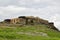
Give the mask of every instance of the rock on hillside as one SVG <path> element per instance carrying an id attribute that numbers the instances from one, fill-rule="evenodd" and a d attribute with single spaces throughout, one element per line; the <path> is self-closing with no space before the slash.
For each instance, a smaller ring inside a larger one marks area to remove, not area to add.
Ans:
<path id="1" fill-rule="evenodd" d="M 0 24 L 3 24 L 1 25 L 6 24 L 13 24 L 11 25 L 16 24 L 14 25 L 18 24 L 21 25 L 19 24 L 26 25 L 36 25 L 41 24 L 48 25 L 49 29 L 50 28 L 58 31 L 59 30 L 55 27 L 53 22 L 49 22 L 48 20 L 45 20 L 41 18 L 32 16 L 19 16 L 18 18 L 6 19 L 2 22 L 0 22 Z"/>

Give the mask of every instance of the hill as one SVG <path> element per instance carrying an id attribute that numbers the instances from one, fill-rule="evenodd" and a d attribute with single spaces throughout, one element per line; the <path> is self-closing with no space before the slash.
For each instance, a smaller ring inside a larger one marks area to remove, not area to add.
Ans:
<path id="1" fill-rule="evenodd" d="M 48 25 L 49 28 L 59 31 L 56 27 L 55 27 L 53 22 L 49 22 L 48 20 L 45 20 L 41 18 L 32 16 L 20 16 L 17 18 L 5 19 L 4 21 L 0 22 L 0 26 L 3 25 L 18 25 L 16 26 L 21 25 L 39 25 L 37 24 L 41 25 L 40 24 Z"/>
<path id="2" fill-rule="evenodd" d="M 55 27 L 53 22 L 50 22 L 47 20 L 42 19 L 38 17 L 30 16 L 19 16 L 18 18 L 8 19 L 3 20 L 5 21 L 0 22 L 0 40 L 60 40 L 60 34 L 59 30 Z"/>
<path id="3" fill-rule="evenodd" d="M 0 40 L 60 40 L 60 32 L 57 31 L 49 28 L 47 27 L 49 26 L 42 24 L 38 25 L 30 25 L 18 26 L 0 26 Z"/>

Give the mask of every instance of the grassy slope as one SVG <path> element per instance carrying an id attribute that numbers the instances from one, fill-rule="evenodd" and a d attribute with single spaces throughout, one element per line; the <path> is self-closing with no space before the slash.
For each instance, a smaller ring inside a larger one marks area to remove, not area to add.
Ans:
<path id="1" fill-rule="evenodd" d="M 58 32 L 48 28 L 47 27 L 46 25 L 38 25 L 32 26 L 26 25 L 28 26 L 18 27 L 19 26 L 15 27 L 4 27 L 6 26 L 0 27 L 0 40 L 60 40 L 60 32 Z M 38 33 L 40 32 L 47 34 L 47 37 L 46 35 L 44 36 L 40 34 L 40 37 Z M 31 34 L 35 34 L 33 35 L 29 35 Z M 27 34 L 28 33 L 30 32 L 30 34 Z M 37 33 L 35 32 L 39 32 Z"/>

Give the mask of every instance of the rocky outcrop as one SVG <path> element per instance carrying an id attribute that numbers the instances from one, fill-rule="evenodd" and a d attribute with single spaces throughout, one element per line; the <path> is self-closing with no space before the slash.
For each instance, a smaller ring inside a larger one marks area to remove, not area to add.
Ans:
<path id="1" fill-rule="evenodd" d="M 49 22 L 48 24 L 49 28 L 59 31 L 56 27 L 55 27 L 53 22 Z"/>
<path id="2" fill-rule="evenodd" d="M 6 23 L 10 23 L 11 21 L 11 19 L 5 19 L 4 22 Z"/>
<path id="3" fill-rule="evenodd" d="M 48 22 L 48 21 L 38 17 L 30 16 L 20 16 L 17 18 L 9 19 L 5 19 L 3 22 L 3 23 L 8 24 L 19 24 L 30 25 L 34 25 L 41 24 L 48 25 L 49 28 L 56 30 L 58 30 L 54 25 L 54 23 L 52 22 Z"/>

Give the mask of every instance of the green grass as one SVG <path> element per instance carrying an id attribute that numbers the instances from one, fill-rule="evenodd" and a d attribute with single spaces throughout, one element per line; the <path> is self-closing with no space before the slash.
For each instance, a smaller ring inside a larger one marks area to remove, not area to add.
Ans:
<path id="1" fill-rule="evenodd" d="M 4 26 L 2 27 L 1 25 L 0 30 L 0 40 L 60 40 L 60 32 L 54 30 L 49 28 L 45 25 L 33 25 L 35 26 L 30 25 L 26 25 L 22 27 L 17 27 L 19 26 L 15 27 L 17 26 L 13 27 L 15 26 L 11 27 L 11 26 L 6 27 L 8 26 Z M 47 34 L 47 36 L 42 36 L 41 34 L 37 34 L 40 33 L 40 32 Z M 29 33 L 31 34 L 26 34 Z M 21 32 L 22 32 L 22 33 L 21 34 Z M 36 33 L 37 32 L 39 33 Z M 32 35 L 33 34 L 35 35 Z"/>

